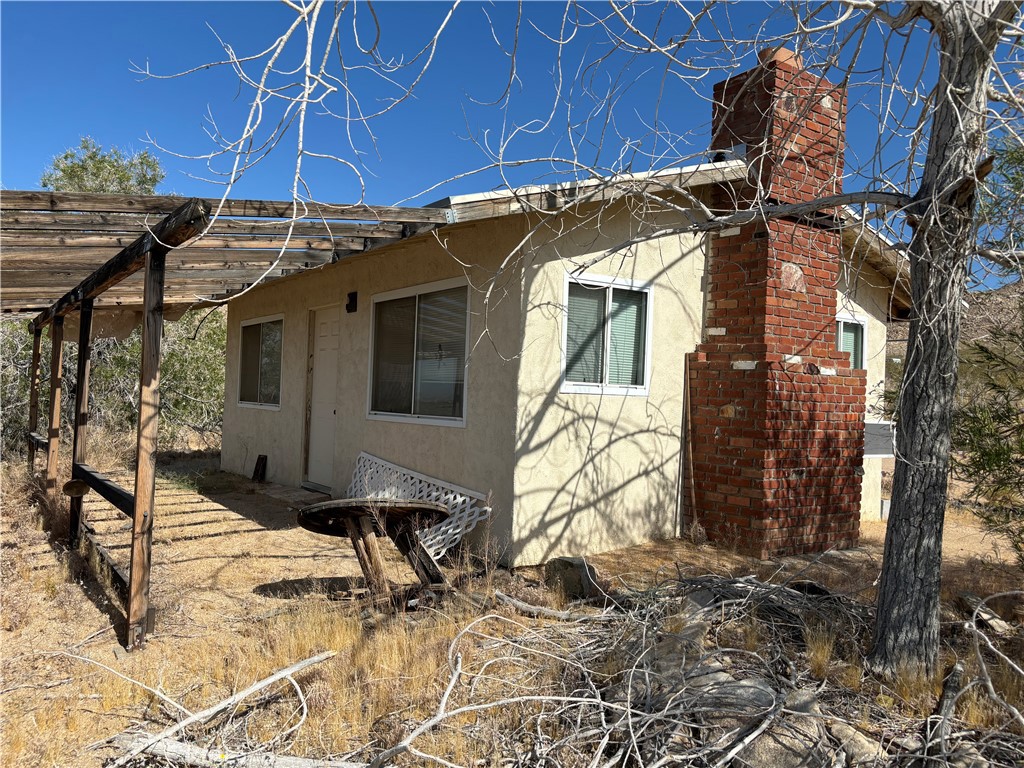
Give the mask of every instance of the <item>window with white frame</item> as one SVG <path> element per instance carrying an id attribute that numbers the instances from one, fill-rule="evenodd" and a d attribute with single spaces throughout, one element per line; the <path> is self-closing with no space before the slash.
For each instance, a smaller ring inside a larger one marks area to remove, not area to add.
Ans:
<path id="1" fill-rule="evenodd" d="M 262 321 L 251 321 L 243 324 L 241 330 L 241 352 L 239 382 L 239 402 L 249 404 L 274 406 L 280 404 L 283 319 L 271 319 Z"/>
<path id="2" fill-rule="evenodd" d="M 849 354 L 852 368 L 861 370 L 865 367 L 864 356 L 865 325 L 861 321 L 850 318 L 842 318 L 837 321 L 837 347 L 840 352 L 845 352 Z"/>
<path id="3" fill-rule="evenodd" d="M 419 418 L 463 419 L 465 405 L 465 378 L 468 311 L 468 288 L 464 283 L 453 287 L 442 286 L 440 290 L 407 291 L 402 295 L 389 294 L 373 299 L 373 344 L 370 391 L 370 415 L 381 414 Z"/>
<path id="4" fill-rule="evenodd" d="M 582 278 L 568 282 L 565 325 L 565 358 L 563 390 L 580 392 L 595 391 L 619 391 L 626 393 L 646 390 L 648 373 L 649 293 L 648 289 L 606 280 Z"/>

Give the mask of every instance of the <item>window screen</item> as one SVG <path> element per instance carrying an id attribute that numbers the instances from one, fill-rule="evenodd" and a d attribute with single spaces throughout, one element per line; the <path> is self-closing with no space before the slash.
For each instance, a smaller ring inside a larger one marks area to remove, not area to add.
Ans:
<path id="1" fill-rule="evenodd" d="M 863 348 L 864 338 L 864 326 L 860 323 L 852 321 L 838 321 L 837 328 L 838 350 L 850 354 L 851 368 L 864 369 L 864 352 Z"/>
<path id="2" fill-rule="evenodd" d="M 621 386 L 643 386 L 646 366 L 647 292 L 610 287 L 591 286 L 574 282 L 569 284 L 566 323 L 566 365 L 565 378 L 567 382 L 602 384 Z"/>
<path id="3" fill-rule="evenodd" d="M 376 303 L 374 318 L 374 354 L 371 390 L 371 412 L 461 418 L 464 410 L 466 329 L 468 313 L 467 287 L 450 289 Z"/>
<path id="4" fill-rule="evenodd" d="M 239 402 L 270 405 L 280 405 L 282 343 L 283 321 L 276 320 L 267 322 L 250 324 L 242 327 L 239 393 Z"/>

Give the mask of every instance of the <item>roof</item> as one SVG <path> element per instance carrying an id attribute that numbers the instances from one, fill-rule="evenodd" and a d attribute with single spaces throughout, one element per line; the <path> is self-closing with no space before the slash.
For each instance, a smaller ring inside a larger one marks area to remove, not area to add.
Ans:
<path id="1" fill-rule="evenodd" d="M 210 217 L 198 234 L 168 252 L 164 304 L 169 312 L 233 297 L 253 284 L 329 264 L 351 255 L 365 253 L 446 225 L 529 212 L 557 213 L 575 206 L 634 196 L 665 196 L 691 188 L 742 181 L 748 174 L 744 160 L 728 160 L 642 173 L 620 174 L 580 181 L 447 197 L 423 208 L 249 200 L 193 199 Z M 46 313 L 60 300 L 66 308 L 74 303 L 74 289 L 152 230 L 187 201 L 177 196 L 140 196 L 0 190 L 0 239 L 3 251 L 0 309 L 5 313 Z M 901 251 L 849 210 L 843 213 L 843 242 L 849 255 L 859 257 L 892 284 L 894 315 L 910 308 L 906 261 Z M 96 309 L 138 309 L 143 301 L 142 275 L 129 273 L 124 279 L 96 294 Z"/>

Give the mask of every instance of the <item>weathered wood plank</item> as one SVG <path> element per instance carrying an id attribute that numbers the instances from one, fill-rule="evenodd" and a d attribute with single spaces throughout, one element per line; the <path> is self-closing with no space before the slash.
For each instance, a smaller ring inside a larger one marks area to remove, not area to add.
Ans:
<path id="1" fill-rule="evenodd" d="M 44 439 L 34 431 L 38 428 L 39 396 L 41 373 L 41 349 L 42 329 L 33 328 L 33 343 L 30 372 L 29 371 L 30 383 L 28 427 L 28 470 L 30 479 L 34 476 L 36 450 L 43 447 L 45 443 Z"/>
<path id="2" fill-rule="evenodd" d="M 220 215 L 252 217 L 350 219 L 348 220 L 442 223 L 447 221 L 446 209 L 340 204 L 309 203 L 297 206 L 291 201 L 203 199 L 210 211 Z M 2 190 L 0 194 L 0 207 L 6 210 L 31 211 L 133 213 L 167 214 L 186 202 L 185 198 L 170 196 L 144 196 L 86 193 Z"/>
<path id="3" fill-rule="evenodd" d="M 163 321 L 163 302 L 165 250 L 153 249 L 145 256 L 145 284 L 142 335 L 142 359 L 140 369 L 140 402 L 138 418 L 135 487 L 135 500 L 130 571 L 127 643 L 128 648 L 140 648 L 144 643 L 147 630 L 153 518 L 155 506 L 156 455 L 158 435 L 160 355 Z"/>
<path id="4" fill-rule="evenodd" d="M 110 552 L 100 543 L 94 529 L 86 523 L 83 527 L 83 539 L 86 545 L 86 557 L 94 566 L 97 578 L 102 582 L 109 583 L 123 606 L 126 609 L 129 601 L 129 579 L 121 566 L 117 564 Z"/>
<path id="5" fill-rule="evenodd" d="M 118 253 L 116 248 L 87 247 L 70 249 L 27 247 L 7 247 L 5 241 L 3 261 L 5 271 L 15 265 L 20 269 L 44 269 L 77 264 L 88 264 L 98 268 Z M 212 249 L 190 246 L 186 246 L 170 252 L 169 258 L 195 263 L 206 261 L 225 262 L 245 260 L 259 261 L 276 259 L 281 249 Z M 320 263 L 330 260 L 331 251 L 307 249 L 287 249 L 282 257 L 297 259 L 304 257 Z M 339 249 L 338 253 L 344 253 L 346 249 Z"/>
<path id="6" fill-rule="evenodd" d="M 252 249 L 271 250 L 285 248 L 317 251 L 352 250 L 363 250 L 366 238 L 353 237 L 317 238 L 298 236 L 287 238 L 256 237 L 248 235 L 227 236 L 221 235 L 204 235 L 194 242 L 197 248 L 216 249 L 232 252 Z M 13 249 L 24 247 L 38 248 L 43 247 L 55 250 L 99 247 L 115 249 L 127 248 L 144 233 L 107 234 L 101 233 L 46 234 L 14 232 L 4 232 L 5 257 L 8 248 Z M 186 254 L 190 246 L 185 246 L 181 250 Z M 399 239 L 392 234 L 391 239 Z"/>
<path id="7" fill-rule="evenodd" d="M 161 253 L 161 259 L 168 248 L 176 246 L 196 235 L 206 223 L 206 211 L 201 202 L 194 199 L 187 202 L 154 227 L 153 232 L 143 235 L 57 302 L 47 311 L 35 318 L 36 327 L 41 327 L 56 317 L 66 314 L 84 299 L 93 298 L 143 267 L 150 252 L 158 249 Z"/>
<path id="8" fill-rule="evenodd" d="M 63 325 L 63 317 L 57 317 L 50 325 L 51 351 L 49 415 L 47 437 L 48 441 L 45 486 L 47 494 L 56 496 L 60 426 L 60 413 L 62 389 Z"/>
<path id="9" fill-rule="evenodd" d="M 132 518 L 135 506 L 134 497 L 130 492 L 110 479 L 107 475 L 86 464 L 73 463 L 72 468 L 72 478 L 86 482 L 92 490 L 96 491 L 98 495 L 111 504 L 128 518 Z"/>
<path id="10" fill-rule="evenodd" d="M 73 214 L 0 211 L 0 225 L 6 236 L 41 237 L 46 238 L 46 244 L 57 241 L 61 234 L 106 233 L 110 236 L 129 235 L 134 239 L 159 221 L 158 215 Z M 296 221 L 227 218 L 222 216 L 211 222 L 207 229 L 207 235 L 248 235 L 266 237 L 291 235 L 295 237 L 344 237 L 377 238 L 400 237 L 404 234 L 405 224 L 398 222 L 355 223 L 347 221 L 300 220 Z"/>
<path id="11" fill-rule="evenodd" d="M 75 414 L 73 444 L 73 466 L 87 463 L 88 406 L 91 352 L 91 333 L 93 313 L 93 299 L 85 299 L 82 303 L 79 316 L 79 337 L 77 355 L 77 378 L 75 390 Z M 73 496 L 69 502 L 69 543 L 72 548 L 77 546 L 82 520 L 83 500 L 81 496 Z"/>

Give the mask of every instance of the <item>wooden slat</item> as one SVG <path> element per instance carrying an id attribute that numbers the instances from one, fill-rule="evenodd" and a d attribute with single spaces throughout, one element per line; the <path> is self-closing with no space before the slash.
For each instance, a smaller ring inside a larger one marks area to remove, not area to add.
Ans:
<path id="1" fill-rule="evenodd" d="M 155 507 L 156 456 L 158 433 L 160 361 L 160 350 L 163 326 L 163 292 L 166 249 L 155 248 L 147 254 L 145 262 L 145 284 L 142 335 L 142 356 L 140 376 L 140 399 L 137 436 L 135 495 L 129 588 L 127 647 L 138 648 L 143 645 L 148 627 L 149 591 L 151 564 L 152 529 Z"/>
<path id="2" fill-rule="evenodd" d="M 46 269 L 68 264 L 87 264 L 98 267 L 119 253 L 116 248 L 87 247 L 70 249 L 27 247 L 7 248 L 5 242 L 2 257 L 5 272 L 15 266 L 19 269 Z M 272 260 L 281 253 L 280 249 L 214 249 L 187 246 L 173 250 L 168 258 L 197 263 L 205 261 L 223 262 L 253 260 Z M 312 261 L 323 262 L 330 260 L 331 252 L 326 249 L 286 249 L 283 258 L 299 259 L 304 256 Z M 347 249 L 339 249 L 338 253 L 344 253 Z"/>
<path id="3" fill-rule="evenodd" d="M 101 497 L 112 505 L 130 519 L 134 510 L 134 496 L 127 490 L 113 481 L 108 476 L 88 465 L 74 463 L 72 467 L 72 478 L 84 481 Z"/>
<path id="4" fill-rule="evenodd" d="M 34 476 L 36 450 L 45 447 L 45 438 L 35 432 L 38 427 L 39 395 L 41 375 L 41 347 L 42 329 L 33 328 L 33 343 L 30 373 L 30 387 L 28 425 L 28 470 L 30 479 Z"/>
<path id="5" fill-rule="evenodd" d="M 93 313 L 93 298 L 82 301 L 79 317 L 79 337 L 77 353 L 77 377 L 75 391 L 75 414 L 73 444 L 73 465 L 84 465 L 87 461 L 87 445 L 89 390 L 91 350 L 91 332 Z M 83 501 L 81 496 L 73 496 L 69 502 L 69 543 L 72 548 L 77 547 L 82 520 Z"/>
<path id="6" fill-rule="evenodd" d="M 230 236 L 205 235 L 195 241 L 197 247 L 235 252 L 252 249 L 265 250 L 279 250 L 283 247 L 316 251 L 353 250 L 363 250 L 367 238 L 347 237 L 325 238 L 293 237 L 287 240 L 283 237 L 276 238 L 245 235 Z M 117 234 L 97 233 L 51 234 L 8 232 L 3 237 L 5 251 L 22 247 L 45 248 L 57 250 L 68 248 L 99 247 L 115 249 L 128 247 L 139 237 L 141 233 Z M 187 252 L 188 246 L 182 249 Z"/>
<path id="7" fill-rule="evenodd" d="M 205 226 L 206 212 L 201 202 L 194 199 L 185 203 L 157 225 L 152 232 L 144 235 L 122 251 L 72 291 L 59 300 L 47 311 L 39 315 L 35 320 L 36 327 L 41 327 L 54 318 L 69 312 L 84 299 L 96 297 L 108 288 L 142 268 L 150 251 L 160 242 L 159 248 L 165 253 L 167 247 L 174 247 L 194 236 Z"/>
<path id="8" fill-rule="evenodd" d="M 6 210 L 29 211 L 135 213 L 168 214 L 186 202 L 186 198 L 167 196 L 143 196 L 85 193 L 2 190 L 0 194 L 0 207 Z M 412 208 L 355 204 L 336 204 L 308 203 L 299 207 L 299 215 L 304 218 L 344 219 L 362 221 L 386 221 L 420 223 L 445 223 L 447 219 L 446 208 Z M 211 199 L 203 199 L 211 212 L 229 216 L 288 218 L 295 216 L 295 205 L 290 201 L 232 200 Z"/>
<path id="9" fill-rule="evenodd" d="M 103 233 L 132 235 L 133 239 L 160 221 L 155 215 L 136 215 L 0 211 L 0 226 L 5 232 L 5 241 L 9 235 L 47 237 L 46 243 L 55 242 L 61 233 Z M 294 237 L 344 237 L 377 238 L 399 237 L 403 236 L 405 224 L 398 222 L 356 223 L 345 221 L 302 220 L 291 222 L 287 221 L 231 218 L 221 216 L 211 222 L 206 233 L 210 235 L 252 235 L 265 237 L 290 235 Z"/>
<path id="10" fill-rule="evenodd" d="M 48 443 L 45 488 L 48 494 L 56 495 L 60 425 L 60 414 L 62 387 L 63 323 L 63 317 L 56 317 L 50 327 L 51 351 L 49 418 L 47 436 Z"/>
<path id="11" fill-rule="evenodd" d="M 87 558 L 91 561 L 95 560 L 99 572 L 96 574 L 99 579 L 110 584 L 121 603 L 126 609 L 129 602 L 129 580 L 123 569 L 117 564 L 108 550 L 99 543 L 95 530 L 86 524 L 83 528 L 83 538 L 91 552 L 86 553 Z"/>

